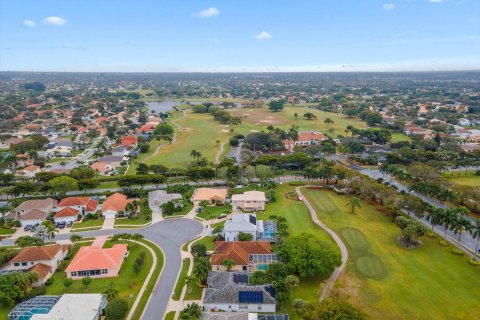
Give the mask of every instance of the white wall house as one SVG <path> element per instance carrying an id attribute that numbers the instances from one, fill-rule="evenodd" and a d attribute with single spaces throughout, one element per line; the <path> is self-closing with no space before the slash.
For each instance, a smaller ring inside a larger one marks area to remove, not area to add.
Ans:
<path id="1" fill-rule="evenodd" d="M 232 195 L 231 200 L 233 210 L 240 210 L 249 212 L 256 211 L 261 211 L 265 210 L 266 198 L 264 192 L 258 191 L 247 191 L 242 194 L 238 194 Z"/>

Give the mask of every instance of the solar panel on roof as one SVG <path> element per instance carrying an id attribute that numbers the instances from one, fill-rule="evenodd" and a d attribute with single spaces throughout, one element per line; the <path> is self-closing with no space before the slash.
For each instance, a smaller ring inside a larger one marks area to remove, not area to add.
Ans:
<path id="1" fill-rule="evenodd" d="M 249 220 L 250 224 L 256 225 L 256 217 L 252 215 L 249 215 Z"/>
<path id="2" fill-rule="evenodd" d="M 272 298 L 275 298 L 275 291 L 273 287 L 274 286 L 265 286 L 265 290 L 269 293 Z"/>
<path id="3" fill-rule="evenodd" d="M 242 303 L 263 303 L 263 292 L 261 291 L 239 291 L 239 302 Z"/>
<path id="4" fill-rule="evenodd" d="M 246 274 L 234 274 L 233 277 L 233 282 L 239 284 L 244 284 L 248 283 L 248 275 Z"/>

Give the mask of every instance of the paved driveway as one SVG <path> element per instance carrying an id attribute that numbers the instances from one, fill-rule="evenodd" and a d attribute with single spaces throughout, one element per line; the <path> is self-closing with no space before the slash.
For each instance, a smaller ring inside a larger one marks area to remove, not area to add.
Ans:
<path id="1" fill-rule="evenodd" d="M 161 221 L 146 228 L 138 229 L 126 229 L 104 230 L 90 231 L 75 233 L 85 237 L 89 237 L 105 235 L 111 235 L 117 233 L 141 233 L 147 239 L 157 244 L 162 249 L 165 259 L 164 268 L 156 287 L 146 308 L 143 319 L 146 320 L 155 320 L 162 319 L 181 267 L 181 246 L 186 242 L 200 234 L 203 230 L 202 224 L 194 220 L 181 218 L 179 219 L 168 219 Z M 71 234 L 60 234 L 54 240 L 65 240 L 70 238 Z M 1 245 L 10 245 L 14 244 L 14 240 L 10 239 L 1 241 Z"/>

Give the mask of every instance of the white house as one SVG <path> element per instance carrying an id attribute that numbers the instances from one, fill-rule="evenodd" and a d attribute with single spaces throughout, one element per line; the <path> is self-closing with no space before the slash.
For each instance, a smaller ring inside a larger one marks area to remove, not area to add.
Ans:
<path id="1" fill-rule="evenodd" d="M 260 191 L 247 191 L 242 194 L 238 194 L 232 195 L 231 200 L 233 210 L 237 210 L 239 209 L 243 211 L 249 211 L 247 212 L 254 211 L 265 210 L 266 198 L 264 192 Z"/>
<path id="2" fill-rule="evenodd" d="M 275 241 L 277 229 L 275 221 L 269 221 L 257 220 L 255 215 L 251 214 L 234 214 L 231 219 L 227 220 L 224 225 L 223 232 L 223 236 L 225 240 L 229 242 L 234 241 L 238 241 L 238 237 L 239 233 L 247 233 L 252 235 L 254 241 Z"/>
<path id="3" fill-rule="evenodd" d="M 270 285 L 248 285 L 249 274 L 245 272 L 223 272 L 213 271 L 209 273 L 203 301 L 204 305 L 205 311 L 209 311 L 244 312 L 268 312 L 272 313 L 276 311 L 276 302 L 274 296 L 274 288 Z"/>
<path id="4" fill-rule="evenodd" d="M 471 123 L 469 119 L 463 118 L 459 120 L 459 123 L 460 125 L 465 127 L 465 126 L 469 127 L 467 126 L 471 126 Z"/>
<path id="5" fill-rule="evenodd" d="M 18 171 L 19 174 L 23 176 L 28 178 L 32 178 L 35 177 L 36 174 L 41 172 L 41 170 L 39 166 L 34 165 L 30 165 Z"/>
<path id="6" fill-rule="evenodd" d="M 51 158 L 58 157 L 71 157 L 72 153 L 72 148 L 67 146 L 55 146 L 54 148 L 50 149 L 47 150 L 47 157 Z"/>
<path id="7" fill-rule="evenodd" d="M 54 220 L 56 223 L 61 222 L 74 222 L 79 218 L 77 217 L 81 214 L 79 210 L 68 207 L 66 207 L 59 211 L 54 215 Z"/>
<path id="8" fill-rule="evenodd" d="M 6 216 L 7 219 L 19 220 L 23 226 L 37 224 L 35 223 L 40 223 L 47 218 L 52 211 L 57 203 L 57 200 L 50 198 L 45 199 L 27 200 L 22 203 Z"/>
<path id="9" fill-rule="evenodd" d="M 106 296 L 102 294 L 64 294 L 47 314 L 34 314 L 29 320 L 61 320 L 65 319 L 74 320 L 96 320 L 100 319 L 103 311 L 108 302 Z"/>
<path id="10" fill-rule="evenodd" d="M 33 285 L 42 285 L 56 270 L 61 261 L 63 260 L 68 252 L 68 245 L 63 245 L 55 244 L 57 245 L 52 245 L 37 247 L 28 247 L 24 248 L 0 270 L 5 271 L 12 271 L 35 272 L 39 275 L 39 280 Z"/>

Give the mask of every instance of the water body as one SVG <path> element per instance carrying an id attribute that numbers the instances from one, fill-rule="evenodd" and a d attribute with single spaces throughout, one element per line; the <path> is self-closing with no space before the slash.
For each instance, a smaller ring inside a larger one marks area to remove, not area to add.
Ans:
<path id="1" fill-rule="evenodd" d="M 148 102 L 146 103 L 149 109 L 153 110 L 157 113 L 165 113 L 173 109 L 173 107 L 181 105 L 180 101 L 169 100 L 165 100 L 165 101 L 152 102 Z"/>

